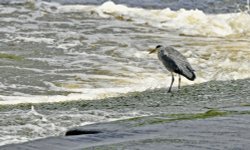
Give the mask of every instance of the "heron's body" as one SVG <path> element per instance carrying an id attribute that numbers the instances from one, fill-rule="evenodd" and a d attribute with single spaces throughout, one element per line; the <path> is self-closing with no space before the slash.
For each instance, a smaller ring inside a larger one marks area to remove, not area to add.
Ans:
<path id="1" fill-rule="evenodd" d="M 171 92 L 172 85 L 174 81 L 174 77 L 173 73 L 175 73 L 179 74 L 179 83 L 178 87 L 180 88 L 180 85 L 181 79 L 180 75 L 182 75 L 188 79 L 192 81 L 196 78 L 195 73 L 194 75 L 194 70 L 189 63 L 185 57 L 179 52 L 173 48 L 171 47 L 164 47 L 160 45 L 158 45 L 154 50 L 149 53 L 151 53 L 155 51 L 157 51 L 159 60 L 161 61 L 168 71 L 170 71 L 172 75 L 172 81 L 168 92 Z"/>

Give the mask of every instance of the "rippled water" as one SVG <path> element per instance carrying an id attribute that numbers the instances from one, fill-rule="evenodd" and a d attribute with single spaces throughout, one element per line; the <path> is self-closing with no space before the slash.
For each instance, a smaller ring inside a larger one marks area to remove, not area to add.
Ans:
<path id="1" fill-rule="evenodd" d="M 11 143 L 15 143 L 24 142 L 32 139 L 33 140 L 38 138 L 42 138 L 50 136 L 60 135 L 64 135 L 67 129 L 72 128 L 76 126 L 81 126 L 100 122 L 104 122 L 113 121 L 119 119 L 124 119 L 133 117 L 146 115 L 150 115 L 150 113 L 138 111 L 123 112 L 113 111 L 96 110 L 80 111 L 77 109 L 72 108 L 72 109 L 65 111 L 49 111 L 37 112 L 32 106 L 32 109 L 25 111 L 16 109 L 9 112 L 2 112 L 0 117 L 1 125 L 0 146 Z"/>
<path id="2" fill-rule="evenodd" d="M 169 85 L 170 75 L 158 61 L 155 55 L 148 55 L 148 49 L 160 44 L 173 46 L 186 56 L 196 71 L 197 77 L 194 83 L 183 79 L 183 84 L 199 83 L 214 80 L 225 80 L 250 78 L 250 25 L 250 14 L 245 10 L 247 1 L 241 1 L 234 3 L 230 1 L 226 2 L 221 13 L 216 8 L 223 4 L 210 1 L 215 7 L 207 8 L 203 10 L 193 9 L 196 5 L 184 2 L 158 6 L 152 1 L 147 2 L 147 7 L 128 7 L 133 5 L 128 2 L 129 6 L 107 2 L 97 5 L 86 5 L 82 3 L 65 1 L 68 5 L 43 1 L 31 1 L 7 1 L 0 5 L 0 83 L 0 104 L 8 104 L 66 101 L 83 99 L 87 100 L 104 98 L 114 96 L 133 91 L 143 91 L 147 89 L 165 87 Z M 205 8 L 202 4 L 198 4 L 196 8 Z M 190 6 L 185 9 L 181 6 Z M 166 6 L 172 6 L 171 10 Z M 102 121 L 107 121 L 104 117 Z"/>

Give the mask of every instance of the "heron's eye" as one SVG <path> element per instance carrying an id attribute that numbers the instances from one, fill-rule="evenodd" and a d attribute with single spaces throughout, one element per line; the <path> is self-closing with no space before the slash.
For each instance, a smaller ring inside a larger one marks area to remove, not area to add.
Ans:
<path id="1" fill-rule="evenodd" d="M 157 44 L 156 49 L 162 47 L 161 45 L 158 45 Z"/>

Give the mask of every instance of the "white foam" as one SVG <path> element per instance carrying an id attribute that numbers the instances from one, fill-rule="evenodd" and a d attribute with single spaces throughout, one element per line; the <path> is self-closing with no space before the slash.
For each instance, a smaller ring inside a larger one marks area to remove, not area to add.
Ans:
<path id="1" fill-rule="evenodd" d="M 108 88 L 110 87 L 100 88 L 81 88 L 69 89 L 55 86 L 52 84 L 46 83 L 51 86 L 51 90 L 58 91 L 63 91 L 80 92 L 78 93 L 72 93 L 66 96 L 62 95 L 45 96 L 41 95 L 36 95 L 8 96 L 0 95 L 0 100 L 1 98 L 0 104 L 4 105 L 5 104 L 9 104 L 30 103 L 36 103 L 57 102 L 65 101 L 84 100 L 88 100 L 103 99 L 103 98 L 119 96 L 119 95 L 131 92 L 139 91 L 144 91 L 150 88 L 152 89 L 164 87 L 167 87 L 170 80 L 170 77 L 165 77 L 167 76 L 163 73 L 155 73 L 153 78 L 152 74 L 146 74 L 140 74 L 140 77 L 137 78 L 130 81 L 134 81 L 128 86 L 118 87 Z M 188 83 L 186 79 L 183 79 L 183 83 L 184 85 Z M 105 77 L 108 79 L 112 78 L 110 77 Z M 104 75 L 100 78 L 105 78 Z"/>
<path id="2" fill-rule="evenodd" d="M 72 41 L 69 43 L 63 43 L 58 45 L 57 48 L 63 49 L 66 50 L 71 49 L 69 48 L 74 47 L 82 44 L 78 41 Z"/>
<path id="3" fill-rule="evenodd" d="M 210 36 L 225 36 L 239 34 L 250 34 L 250 15 L 244 12 L 227 14 L 206 14 L 200 10 L 189 10 L 181 9 L 177 11 L 170 10 L 169 8 L 164 9 L 152 10 L 145 9 L 141 8 L 131 8 L 124 5 L 116 4 L 113 2 L 109 1 L 99 6 L 92 6 L 76 5 L 60 6 L 58 12 L 96 12 L 100 16 L 105 18 L 116 17 L 123 17 L 124 20 L 129 19 L 137 23 L 146 23 L 155 27 L 169 29 L 178 31 L 181 34 L 189 35 Z"/>
<path id="4" fill-rule="evenodd" d="M 25 42 L 35 42 L 39 43 L 43 42 L 49 44 L 53 44 L 54 43 L 54 39 L 46 38 L 41 38 L 27 37 L 16 37 L 16 40 L 21 40 Z"/>
<path id="5" fill-rule="evenodd" d="M 78 126 L 82 126 L 99 122 L 105 122 L 112 121 L 134 117 L 141 116 L 146 116 L 151 114 L 150 112 L 136 111 L 138 110 L 133 111 L 129 111 L 123 110 L 122 112 L 118 111 L 106 110 L 96 110 L 80 111 L 76 109 L 73 109 L 65 111 L 58 111 L 54 110 L 44 114 L 37 112 L 33 106 L 30 111 L 17 110 L 13 110 L 9 112 L 4 112 L 1 114 L 2 118 L 2 122 L 5 126 L 1 126 L 0 131 L 3 134 L 0 134 L 0 145 L 4 145 L 6 144 L 24 142 L 30 140 L 38 139 L 43 137 L 54 136 L 58 136 L 64 134 L 67 129 Z"/>

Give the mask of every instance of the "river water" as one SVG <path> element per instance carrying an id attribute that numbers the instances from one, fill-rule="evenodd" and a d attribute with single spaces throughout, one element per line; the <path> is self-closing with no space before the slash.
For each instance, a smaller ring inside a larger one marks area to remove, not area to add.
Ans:
<path id="1" fill-rule="evenodd" d="M 38 0 L 17 0 L 15 1 L 1 1 L 0 7 L 0 104 L 4 105 L 24 103 L 56 102 L 62 101 L 102 99 L 132 92 L 158 88 L 167 87 L 172 77 L 159 62 L 156 55 L 149 55 L 147 50 L 159 44 L 173 46 L 186 56 L 196 72 L 197 78 L 193 83 L 183 78 L 182 83 L 186 85 L 214 80 L 229 80 L 250 78 L 250 18 L 247 1 L 240 0 L 236 1 L 230 0 L 225 1 L 207 0 L 197 2 L 189 1 L 157 1 L 151 0 L 128 2 L 120 0 L 113 2 L 109 1 L 67 0 L 42 1 Z M 5 132 L 1 137 L 0 144 L 18 142 L 40 137 L 44 137 L 48 130 L 27 136 L 26 129 L 34 129 L 30 123 L 19 131 L 11 131 L 14 129 L 3 125 Z M 104 112 L 113 117 L 107 118 L 90 113 L 89 119 L 80 122 L 86 123 L 101 121 L 107 121 L 141 115 L 149 115 L 148 112 L 137 112 L 121 114 L 114 112 Z M 56 129 L 62 132 L 65 128 L 59 116 L 58 125 L 44 123 L 42 118 L 38 123 L 41 128 L 51 126 L 51 130 Z M 27 121 L 32 120 L 32 114 L 37 112 L 33 109 L 27 112 L 16 110 L 10 114 L 19 115 L 25 112 Z M 74 110 L 69 110 L 73 116 L 82 114 Z M 9 116 L 10 112 L 3 112 L 2 116 Z M 65 115 L 70 112 L 60 112 Z M 17 123 L 17 127 L 22 126 Z"/>

